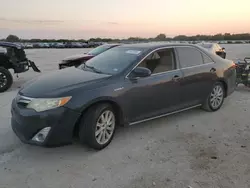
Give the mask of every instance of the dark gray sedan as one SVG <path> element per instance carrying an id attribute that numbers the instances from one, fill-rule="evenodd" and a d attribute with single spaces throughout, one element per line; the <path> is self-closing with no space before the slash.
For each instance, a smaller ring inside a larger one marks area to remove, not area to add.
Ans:
<path id="1" fill-rule="evenodd" d="M 91 148 L 102 149 L 110 143 L 118 125 L 130 125 L 154 119 L 193 108 L 200 107 L 208 111 L 217 111 L 222 106 L 224 99 L 234 91 L 236 79 L 235 65 L 233 61 L 223 59 L 199 46 L 187 44 L 145 43 L 147 44 L 132 44 L 120 46 L 109 50 L 88 61 L 77 68 L 73 67 L 45 74 L 26 83 L 20 90 L 13 100 L 11 109 L 12 117 L 12 127 L 17 136 L 25 143 L 47 146 L 54 146 L 72 143 L 72 138 L 77 135 L 82 143 L 87 143 Z"/>

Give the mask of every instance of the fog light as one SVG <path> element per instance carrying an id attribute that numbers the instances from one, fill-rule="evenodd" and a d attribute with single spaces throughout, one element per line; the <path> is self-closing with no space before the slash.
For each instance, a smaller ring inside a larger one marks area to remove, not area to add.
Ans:
<path id="1" fill-rule="evenodd" d="M 51 128 L 52 127 L 46 127 L 44 128 L 37 133 L 32 139 L 33 141 L 40 142 L 44 142 L 44 141 L 46 138 Z"/>

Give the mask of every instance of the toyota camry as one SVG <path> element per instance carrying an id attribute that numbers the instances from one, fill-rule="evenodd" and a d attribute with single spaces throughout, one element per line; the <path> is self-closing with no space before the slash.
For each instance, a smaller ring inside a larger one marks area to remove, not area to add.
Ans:
<path id="1" fill-rule="evenodd" d="M 114 137 L 116 128 L 120 125 L 133 125 L 193 108 L 201 108 L 207 111 L 214 112 L 220 109 L 225 99 L 234 91 L 236 79 L 235 65 L 233 61 L 222 58 L 215 54 L 211 53 L 198 45 L 186 44 L 154 43 L 129 44 L 116 47 L 102 53 L 76 68 L 72 67 L 56 71 L 42 75 L 24 84 L 12 102 L 11 112 L 12 116 L 11 121 L 13 132 L 25 143 L 43 146 L 58 146 L 72 143 L 72 138 L 77 136 L 80 141 L 95 149 L 99 150 L 108 146 Z"/>

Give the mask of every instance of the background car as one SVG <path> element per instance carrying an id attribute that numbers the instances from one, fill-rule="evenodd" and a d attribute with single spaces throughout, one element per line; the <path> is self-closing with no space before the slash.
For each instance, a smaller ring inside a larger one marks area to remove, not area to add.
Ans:
<path id="1" fill-rule="evenodd" d="M 25 51 L 23 46 L 22 45 L 8 42 L 0 42 L 0 46 L 1 50 L 0 55 L 0 93 L 6 91 L 12 86 L 13 82 L 13 78 L 11 72 L 8 70 L 13 69 L 15 74 L 23 73 L 24 72 L 28 71 L 30 66 L 35 72 L 41 72 L 32 60 L 27 59 Z M 4 51 L 3 48 L 4 48 L 6 49 Z"/>
<path id="2" fill-rule="evenodd" d="M 134 44 L 122 45 L 104 52 L 77 68 L 73 67 L 48 73 L 30 81 L 21 88 L 12 103 L 11 109 L 13 130 L 24 143 L 46 146 L 62 145 L 72 143 L 73 136 L 79 136 L 81 143 L 86 143 L 91 147 L 98 150 L 105 148 L 112 141 L 117 125 L 132 125 L 197 107 L 201 107 L 207 111 L 216 111 L 220 109 L 226 97 L 230 95 L 235 89 L 236 74 L 234 61 L 224 59 L 195 45 L 183 44 L 171 44 L 147 43 L 145 44 Z"/>
<path id="3" fill-rule="evenodd" d="M 219 44 L 215 43 L 199 43 L 197 44 L 211 52 L 212 53 L 216 54 L 221 57 L 225 59 L 226 57 L 226 53 L 225 48 L 220 46 Z"/>
<path id="4" fill-rule="evenodd" d="M 78 66 L 84 62 L 106 51 L 110 49 L 120 45 L 121 44 L 106 44 L 99 46 L 95 48 L 87 53 L 78 55 L 71 56 L 64 59 L 63 59 L 61 63 L 59 63 L 59 69 L 61 69 L 73 66 L 77 67 Z"/>

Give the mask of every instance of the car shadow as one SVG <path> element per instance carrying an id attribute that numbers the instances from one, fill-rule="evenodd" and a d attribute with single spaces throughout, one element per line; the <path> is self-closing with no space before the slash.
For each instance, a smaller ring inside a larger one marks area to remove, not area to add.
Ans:
<path id="1" fill-rule="evenodd" d="M 236 86 L 236 91 L 243 92 L 250 92 L 250 87 L 245 86 L 242 84 L 240 84 L 240 86 L 239 84 L 237 88 Z"/>
<path id="2" fill-rule="evenodd" d="M 116 131 L 115 135 L 111 143 L 107 147 L 102 150 L 98 151 L 90 148 L 85 145 L 80 144 L 78 140 L 74 140 L 72 144 L 64 146 L 50 148 L 46 148 L 30 145 L 22 144 L 21 151 L 20 155 L 25 155 L 22 157 L 28 156 L 28 158 L 32 157 L 33 158 L 46 161 L 47 160 L 55 160 L 55 162 L 58 160 L 71 160 L 86 159 L 93 156 L 101 154 L 107 155 L 107 153 L 114 152 L 114 149 L 121 148 L 126 149 L 126 145 L 129 144 L 131 145 L 131 142 L 140 140 L 146 143 L 148 142 L 147 138 L 149 138 L 149 134 L 154 135 L 155 132 L 164 130 L 168 132 L 178 127 L 178 122 L 175 121 L 178 119 L 186 119 L 187 117 L 192 118 L 196 117 L 202 114 L 207 113 L 200 109 L 198 108 L 175 114 L 165 117 L 130 126 L 118 127 Z"/>

